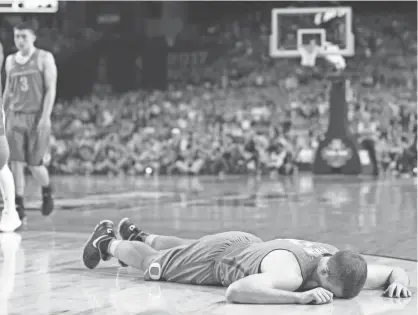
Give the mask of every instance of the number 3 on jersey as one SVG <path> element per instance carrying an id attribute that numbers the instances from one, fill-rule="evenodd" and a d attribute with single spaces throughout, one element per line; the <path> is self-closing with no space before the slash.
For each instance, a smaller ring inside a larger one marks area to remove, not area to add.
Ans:
<path id="1" fill-rule="evenodd" d="M 20 86 L 21 91 L 26 92 L 27 92 L 29 88 L 28 83 L 28 81 L 27 77 L 23 76 L 22 76 L 19 78 Z"/>

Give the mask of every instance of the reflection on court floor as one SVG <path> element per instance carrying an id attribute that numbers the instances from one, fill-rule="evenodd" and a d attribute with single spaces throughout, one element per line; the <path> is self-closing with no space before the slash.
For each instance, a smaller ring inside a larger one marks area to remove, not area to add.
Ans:
<path id="1" fill-rule="evenodd" d="M 191 238 L 227 230 L 241 230 L 251 232 L 265 239 L 284 237 L 308 239 L 330 243 L 340 248 L 351 248 L 372 256 L 365 256 L 368 260 L 403 267 L 408 271 L 416 288 L 417 194 L 414 180 L 373 180 L 353 178 L 316 178 L 309 175 L 289 180 L 277 181 L 232 177 L 222 180 L 210 177 L 117 179 L 73 177 L 55 178 L 58 212 L 51 218 L 44 218 L 36 211 L 29 211 L 29 226 L 19 234 L 0 234 L 1 251 L 0 262 L 0 314 L 129 314 L 291 314 L 416 314 L 416 295 L 410 299 L 394 300 L 382 298 L 379 291 L 365 291 L 353 301 L 336 300 L 333 304 L 320 306 L 267 306 L 231 305 L 224 302 L 224 288 L 187 286 L 174 284 L 144 282 L 140 271 L 119 268 L 115 261 L 104 264 L 94 271 L 84 269 L 81 260 L 81 249 L 93 226 L 103 218 L 117 221 L 126 216 L 132 217 L 141 227 L 154 233 L 167 234 Z M 39 189 L 30 183 L 31 190 L 27 198 L 30 207 L 39 207 Z"/>

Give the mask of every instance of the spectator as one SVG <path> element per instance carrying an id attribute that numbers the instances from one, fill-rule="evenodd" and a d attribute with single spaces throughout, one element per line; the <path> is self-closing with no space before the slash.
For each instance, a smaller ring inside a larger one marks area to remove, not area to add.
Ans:
<path id="1" fill-rule="evenodd" d="M 328 120 L 327 80 L 323 76 L 327 70 L 319 65 L 312 71 L 308 71 L 291 60 L 273 60 L 268 57 L 268 29 L 262 22 L 264 13 L 259 11 L 240 19 L 219 21 L 210 28 L 210 38 L 224 43 L 228 48 L 223 56 L 206 65 L 192 71 L 194 78 L 190 81 L 185 73 L 184 81 L 163 92 L 134 91 L 120 95 L 111 94 L 106 87 L 98 86 L 91 97 L 57 104 L 54 113 L 54 139 L 51 152 L 51 167 L 57 172 L 65 173 L 122 174 L 191 174 L 268 173 L 272 176 L 286 176 L 312 163 L 314 153 L 326 128 Z M 373 140 L 376 144 L 376 154 L 370 151 L 382 169 L 391 172 L 410 173 L 415 166 L 416 144 L 416 92 L 411 83 L 416 81 L 416 30 L 405 20 L 390 14 L 385 18 L 356 15 L 354 23 L 357 30 L 356 56 L 347 61 L 347 67 L 356 75 L 352 82 L 349 116 L 352 129 L 359 137 L 359 142 Z M 75 43 L 58 37 L 55 31 L 44 31 L 45 37 L 53 39 L 61 47 Z M 99 36 L 87 32 L 79 38 L 92 41 Z M 402 31 L 396 40 L 383 30 Z M 204 41 L 207 35 L 195 39 Z"/>

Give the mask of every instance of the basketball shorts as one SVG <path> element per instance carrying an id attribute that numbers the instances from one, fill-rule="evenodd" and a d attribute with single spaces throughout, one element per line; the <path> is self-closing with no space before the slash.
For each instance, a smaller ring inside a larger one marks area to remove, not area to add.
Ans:
<path id="1" fill-rule="evenodd" d="M 225 251 L 235 244 L 249 244 L 262 241 L 259 238 L 251 234 L 243 232 L 234 231 L 205 236 L 189 245 L 180 246 L 164 251 L 156 257 L 144 275 L 145 280 L 158 280 L 186 284 L 209 285 L 217 285 L 222 286 L 222 279 L 216 274 L 215 267 L 217 262 L 221 260 Z M 156 277 L 154 272 L 150 271 L 156 263 L 160 268 L 160 274 Z"/>
<path id="2" fill-rule="evenodd" d="M 47 130 L 43 133 L 38 132 L 37 126 L 38 128 L 39 115 L 31 113 L 25 113 L 9 111 L 7 115 L 6 132 L 10 150 L 10 161 L 16 161 L 25 162 L 29 165 L 34 166 L 42 165 L 44 156 L 48 152 L 50 142 L 51 130 Z"/>

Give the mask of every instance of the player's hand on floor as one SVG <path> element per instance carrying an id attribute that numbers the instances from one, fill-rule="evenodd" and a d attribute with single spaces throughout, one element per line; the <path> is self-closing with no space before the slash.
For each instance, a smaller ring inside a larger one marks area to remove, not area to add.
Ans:
<path id="1" fill-rule="evenodd" d="M 333 298 L 333 293 L 329 291 L 322 288 L 316 288 L 312 290 L 311 290 L 301 293 L 301 304 L 311 304 L 309 303 L 316 304 L 324 304 L 332 302 Z"/>
<path id="2" fill-rule="evenodd" d="M 393 283 L 384 291 L 383 295 L 384 297 L 395 298 L 407 298 L 412 296 L 412 292 L 405 286 L 401 284 Z"/>

